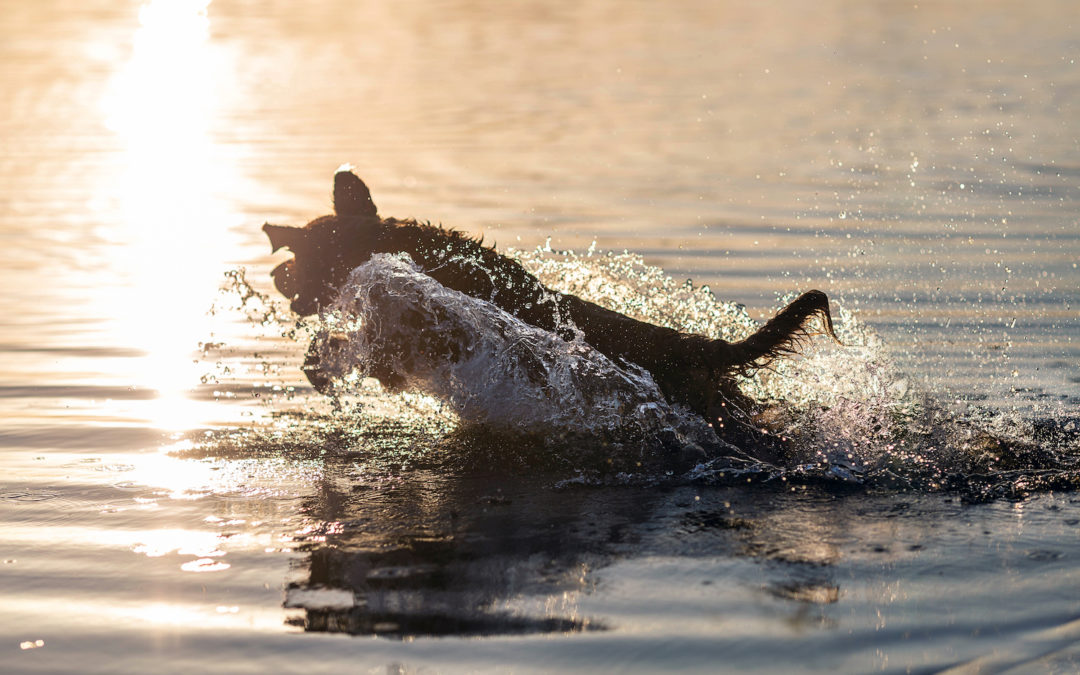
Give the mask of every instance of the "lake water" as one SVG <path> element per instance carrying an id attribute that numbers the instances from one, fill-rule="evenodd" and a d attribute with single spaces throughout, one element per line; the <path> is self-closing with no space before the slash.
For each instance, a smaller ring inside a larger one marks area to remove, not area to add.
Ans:
<path id="1" fill-rule="evenodd" d="M 1080 5 L 1063 0 L 1022 3 L 371 2 L 0 0 L 0 316 L 0 670 L 7 672 L 416 672 L 475 671 L 1076 672 L 1080 667 L 1080 108 Z M 305 330 L 273 299 L 268 271 L 284 257 L 270 254 L 262 223 L 301 224 L 330 210 L 331 176 L 345 162 L 368 182 L 382 214 L 439 221 L 516 252 L 549 281 L 660 321 L 720 331 L 723 316 L 763 320 L 793 292 L 819 288 L 830 295 L 846 348 L 816 339 L 806 355 L 745 385 L 789 411 L 805 457 L 774 472 L 594 476 L 573 466 L 577 440 L 523 438 L 462 426 L 438 400 L 366 389 L 347 399 L 315 395 L 301 373 Z M 1003 451 L 976 442 L 981 428 L 1016 444 Z M 686 278 L 716 296 L 685 289 Z"/>

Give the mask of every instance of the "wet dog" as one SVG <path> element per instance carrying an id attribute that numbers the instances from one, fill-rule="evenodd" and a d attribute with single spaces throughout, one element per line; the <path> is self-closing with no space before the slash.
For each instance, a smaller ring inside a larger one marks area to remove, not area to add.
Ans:
<path id="1" fill-rule="evenodd" d="M 825 331 L 835 339 L 827 296 L 819 291 L 807 291 L 751 335 L 737 343 L 686 333 L 640 321 L 571 295 L 547 288 L 518 262 L 461 233 L 422 222 L 380 217 L 366 185 L 352 171 L 339 171 L 334 178 L 334 214 L 317 218 L 303 227 L 263 225 L 274 251 L 287 247 L 295 256 L 271 271 L 276 288 L 291 301 L 291 309 L 301 315 L 311 315 L 330 305 L 351 271 L 378 253 L 407 253 L 423 272 L 444 286 L 491 303 L 527 323 L 570 340 L 580 335 L 586 343 L 616 362 L 631 362 L 650 372 L 662 393 L 672 402 L 685 405 L 712 423 L 718 423 L 728 430 L 740 426 L 757 431 L 749 422 L 755 404 L 739 390 L 734 375 L 749 373 L 779 357 L 792 354 L 810 333 L 809 325 L 815 316 L 820 319 Z M 311 349 L 304 370 L 317 389 L 327 384 L 319 368 L 317 350 Z"/>

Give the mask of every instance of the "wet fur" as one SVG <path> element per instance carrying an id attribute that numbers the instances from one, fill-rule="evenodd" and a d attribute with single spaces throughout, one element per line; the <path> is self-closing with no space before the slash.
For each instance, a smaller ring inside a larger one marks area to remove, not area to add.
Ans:
<path id="1" fill-rule="evenodd" d="M 350 171 L 340 171 L 335 175 L 334 196 L 335 214 L 318 218 L 301 228 L 265 224 L 264 228 L 274 249 L 289 248 L 295 256 L 271 272 L 278 290 L 291 300 L 293 310 L 302 315 L 314 314 L 331 301 L 351 270 L 367 261 L 375 253 L 407 253 L 428 275 L 447 287 L 490 302 L 530 324 L 556 333 L 569 341 L 580 332 L 583 340 L 613 360 L 633 362 L 649 371 L 668 399 L 684 404 L 707 419 L 726 427 L 725 421 L 748 422 L 754 404 L 739 391 L 733 375 L 750 373 L 776 359 L 793 353 L 810 334 L 811 319 L 818 316 L 826 332 L 835 338 L 827 296 L 819 291 L 807 291 L 745 340 L 732 342 L 681 332 L 643 322 L 571 295 L 549 289 L 516 261 L 459 232 L 416 221 L 379 217 L 367 186 Z M 315 352 L 310 350 L 305 369 L 318 388 L 321 384 Z"/>

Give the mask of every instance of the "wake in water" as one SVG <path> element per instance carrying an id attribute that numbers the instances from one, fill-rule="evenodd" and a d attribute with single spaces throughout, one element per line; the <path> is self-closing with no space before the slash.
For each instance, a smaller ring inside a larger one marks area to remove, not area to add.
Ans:
<path id="1" fill-rule="evenodd" d="M 753 459 L 755 448 L 735 446 L 719 437 L 704 419 L 665 400 L 648 373 L 630 364 L 615 363 L 579 340 L 566 341 L 520 321 L 486 302 L 449 290 L 421 272 L 404 256 L 378 255 L 352 272 L 332 309 L 314 325 L 315 347 L 334 402 L 362 398 L 365 407 L 338 406 L 350 413 L 317 420 L 317 432 L 294 425 L 289 434 L 311 433 L 310 443 L 325 443 L 328 423 L 339 439 L 346 433 L 354 444 L 366 444 L 364 429 L 383 437 L 386 408 L 411 406 L 407 397 L 421 391 L 448 406 L 455 421 L 438 433 L 453 435 L 449 445 L 486 444 L 527 464 L 545 464 L 545 457 L 558 456 L 556 464 L 602 481 L 692 480 L 710 483 L 752 479 L 772 483 L 819 481 L 909 489 L 956 489 L 973 498 L 1020 496 L 1032 491 L 1080 487 L 1080 433 L 1075 420 L 1054 417 L 1031 421 L 973 410 L 955 410 L 912 387 L 876 334 L 840 307 L 837 331 L 845 347 L 819 343 L 802 357 L 781 361 L 738 385 L 768 408 L 755 422 L 785 441 L 786 455 L 771 463 Z M 730 340 L 753 331 L 758 326 L 741 306 L 717 301 L 708 289 L 679 284 L 633 255 L 580 255 L 544 251 L 512 253 L 546 285 L 658 325 Z M 371 375 L 400 393 L 372 390 Z"/>

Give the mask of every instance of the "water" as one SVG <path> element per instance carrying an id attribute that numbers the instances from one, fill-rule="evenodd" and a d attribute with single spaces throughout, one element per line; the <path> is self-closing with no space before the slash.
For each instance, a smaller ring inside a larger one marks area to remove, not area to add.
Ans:
<path id="1" fill-rule="evenodd" d="M 1074 672 L 1078 667 L 1076 448 L 1080 395 L 1080 235 L 1079 12 L 1070 2 L 980 5 L 649 3 L 341 3 L 71 2 L 4 3 L 0 21 L 0 266 L 7 291 L 1 298 L 0 454 L 0 647 L 6 672 L 547 670 L 614 670 Z M 784 424 L 806 454 L 778 471 L 581 471 L 597 439 L 571 418 L 550 434 L 469 425 L 452 400 L 382 392 L 366 380 L 337 400 L 312 393 L 299 369 L 310 332 L 272 303 L 263 221 L 300 224 L 329 210 L 330 175 L 343 161 L 355 165 L 385 215 L 434 219 L 514 249 L 546 280 L 656 321 L 735 333 L 774 312 L 791 293 L 817 287 L 831 295 L 846 349 L 817 340 L 807 356 L 745 385 L 784 404 Z M 980 441 L 981 428 L 1030 450 L 1005 456 Z"/>

